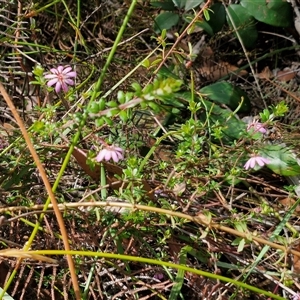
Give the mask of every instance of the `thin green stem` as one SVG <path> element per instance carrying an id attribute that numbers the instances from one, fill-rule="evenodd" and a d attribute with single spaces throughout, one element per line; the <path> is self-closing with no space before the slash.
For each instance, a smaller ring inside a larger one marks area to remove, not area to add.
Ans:
<path id="1" fill-rule="evenodd" d="M 80 256 L 101 257 L 105 258 L 121 260 L 138 262 L 146 264 L 158 265 L 193 273 L 204 277 L 225 282 L 231 283 L 241 288 L 244 288 L 258 294 L 262 294 L 271 298 L 281 300 L 285 300 L 285 298 L 279 296 L 272 293 L 244 283 L 227 277 L 192 268 L 186 266 L 163 261 L 159 260 L 142 257 L 119 254 L 98 252 L 84 251 L 76 251 L 54 250 L 39 250 L 35 251 L 27 251 L 23 254 L 30 254 L 34 259 L 34 254 L 43 255 L 67 255 Z"/>
<path id="2" fill-rule="evenodd" d="M 152 154 L 153 154 L 155 150 L 162 141 L 168 137 L 177 133 L 179 132 L 175 131 L 171 131 L 161 137 L 157 139 L 155 143 L 148 152 L 141 163 L 138 171 L 141 173 L 145 165 L 150 158 Z"/>

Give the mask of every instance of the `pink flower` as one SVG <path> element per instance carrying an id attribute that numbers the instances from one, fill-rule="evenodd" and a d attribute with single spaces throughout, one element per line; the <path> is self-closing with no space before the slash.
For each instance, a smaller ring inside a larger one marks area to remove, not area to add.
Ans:
<path id="1" fill-rule="evenodd" d="M 254 133 L 259 132 L 266 135 L 267 131 L 262 123 L 258 122 L 258 120 L 253 120 L 252 122 L 247 125 L 247 130 L 248 132 L 252 132 Z"/>
<path id="2" fill-rule="evenodd" d="M 118 163 L 117 162 L 124 159 L 123 153 L 123 149 L 119 147 L 113 146 L 114 145 L 109 146 L 107 145 L 101 150 L 100 151 L 96 157 L 96 161 L 99 162 L 104 161 L 102 160 L 109 161 L 111 158 L 114 162 Z"/>
<path id="3" fill-rule="evenodd" d="M 300 293 L 298 292 L 296 293 L 295 293 L 291 296 L 289 297 L 293 300 L 300 300 Z"/>
<path id="4" fill-rule="evenodd" d="M 269 163 L 269 160 L 263 157 L 256 155 L 253 156 L 248 160 L 244 166 L 244 167 L 247 171 L 249 168 L 253 168 L 257 165 L 260 165 L 258 166 L 263 167 L 264 165 Z"/>
<path id="5" fill-rule="evenodd" d="M 69 91 L 68 90 L 68 85 L 74 85 L 74 81 L 70 78 L 75 78 L 76 76 L 76 72 L 72 70 L 73 69 L 69 66 L 59 66 L 56 68 L 49 69 L 52 74 L 48 74 L 44 77 L 49 80 L 47 84 L 49 87 L 55 85 L 55 90 L 58 94 L 61 90 L 61 89 L 65 92 Z"/>

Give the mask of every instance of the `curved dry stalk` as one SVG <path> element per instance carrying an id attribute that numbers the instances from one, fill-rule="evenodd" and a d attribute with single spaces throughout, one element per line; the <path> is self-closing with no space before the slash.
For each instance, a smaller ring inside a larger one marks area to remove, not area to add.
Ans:
<path id="1" fill-rule="evenodd" d="M 235 236 L 254 241 L 263 245 L 267 245 L 275 249 L 281 250 L 283 252 L 292 254 L 300 258 L 300 252 L 278 244 L 257 236 L 253 233 L 249 232 L 248 233 L 242 232 L 226 226 L 221 225 L 210 220 L 205 215 L 200 213 L 196 216 L 192 216 L 180 212 L 172 211 L 155 207 L 143 205 L 126 203 L 128 202 L 98 201 L 100 202 L 90 202 L 72 203 L 58 204 L 58 210 L 64 211 L 69 208 L 70 209 L 76 209 L 84 207 L 102 207 L 106 208 L 113 207 L 120 207 L 135 210 L 141 210 L 159 213 L 171 216 L 182 218 L 199 224 L 203 226 L 209 227 L 211 229 L 217 230 L 231 234 Z M 35 205 L 31 207 L 8 207 L 0 209 L 0 213 L 5 211 L 38 210 L 43 209 L 43 205 Z M 47 208 L 52 209 L 54 205 L 49 205 Z"/>
<path id="2" fill-rule="evenodd" d="M 52 206 L 56 216 L 61 233 L 63 240 L 64 246 L 66 250 L 71 250 L 69 245 L 67 231 L 63 220 L 62 215 L 48 179 L 44 168 L 41 163 L 32 143 L 29 135 L 24 125 L 22 120 L 17 111 L 14 105 L 1 82 L 0 83 L 0 92 L 4 98 L 14 117 L 18 124 L 27 145 L 38 169 L 46 189 L 49 196 L 51 200 Z M 77 278 L 73 259 L 71 255 L 67 255 L 68 266 L 70 270 L 71 278 L 75 294 L 77 300 L 81 300 L 79 287 Z M 25 244 L 24 250 L 28 250 L 29 245 Z M 19 263 L 23 260 L 20 257 L 18 261 Z M 19 264 L 15 267 L 18 268 Z"/>

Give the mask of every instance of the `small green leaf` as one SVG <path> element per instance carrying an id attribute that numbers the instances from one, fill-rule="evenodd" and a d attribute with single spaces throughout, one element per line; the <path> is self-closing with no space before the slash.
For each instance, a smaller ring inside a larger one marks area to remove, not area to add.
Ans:
<path id="1" fill-rule="evenodd" d="M 46 124 L 42 121 L 38 121 L 34 122 L 34 123 L 32 127 L 32 130 L 36 132 L 38 132 L 43 129 L 44 129 L 45 125 Z"/>
<path id="2" fill-rule="evenodd" d="M 222 3 L 214 3 L 210 8 L 209 12 L 210 18 L 208 22 L 208 23 L 213 30 L 214 33 L 216 33 L 220 31 L 224 25 L 226 20 L 226 14 L 225 9 Z"/>
<path id="3" fill-rule="evenodd" d="M 185 0 L 181 2 L 185 2 L 185 5 L 184 10 L 187 11 L 198 6 L 205 1 L 203 0 Z"/>
<path id="4" fill-rule="evenodd" d="M 103 120 L 107 125 L 112 126 L 113 125 L 113 121 L 112 118 L 105 116 L 101 117 L 103 118 Z"/>
<path id="5" fill-rule="evenodd" d="M 145 59 L 145 61 L 144 59 L 141 65 L 146 68 L 149 68 L 150 66 L 150 60 L 149 59 Z"/>
<path id="6" fill-rule="evenodd" d="M 168 78 L 166 77 L 170 77 L 176 79 L 178 79 L 179 81 L 180 77 L 173 73 L 170 69 L 170 67 L 164 66 L 162 66 L 158 72 L 158 74 L 162 76 Z"/>
<path id="7" fill-rule="evenodd" d="M 125 95 L 125 93 L 124 92 L 120 90 L 119 92 L 118 90 L 117 97 L 118 101 L 120 104 L 124 104 L 126 100 Z"/>
<path id="8" fill-rule="evenodd" d="M 36 67 L 34 67 L 32 73 L 37 76 L 40 77 L 44 76 L 43 75 L 44 70 L 40 65 L 36 65 Z"/>
<path id="9" fill-rule="evenodd" d="M 209 21 L 210 19 L 209 11 L 206 9 L 204 9 L 203 13 L 206 21 Z"/>
<path id="10" fill-rule="evenodd" d="M 99 127 L 103 126 L 105 124 L 105 120 L 104 117 L 102 117 L 95 120 L 95 122 L 96 126 Z"/>
<path id="11" fill-rule="evenodd" d="M 108 101 L 106 104 L 107 106 L 113 108 L 114 107 L 118 107 L 118 103 L 115 101 Z"/>
<path id="12" fill-rule="evenodd" d="M 209 24 L 206 20 L 202 19 L 203 20 L 198 20 L 195 22 L 193 24 L 190 28 L 188 32 L 189 35 L 195 31 L 195 27 L 201 28 L 206 31 L 209 35 L 213 36 L 214 33 L 213 30 Z M 183 18 L 187 23 L 191 23 L 193 21 L 194 17 L 194 16 L 190 14 L 187 14 L 183 16 Z"/>
<path id="13" fill-rule="evenodd" d="M 173 0 L 174 5 L 178 8 L 181 9 L 185 8 L 183 9 L 186 11 L 187 11 L 193 8 L 194 8 L 204 2 L 204 0 Z"/>
<path id="14" fill-rule="evenodd" d="M 174 283 L 173 287 L 172 287 L 170 295 L 168 299 L 170 300 L 174 300 L 178 299 L 179 296 L 181 291 L 184 280 L 185 271 L 183 270 L 178 270 L 177 273 Z M 179 263 L 182 265 L 186 265 L 187 261 L 187 253 L 190 249 L 190 247 L 188 246 L 186 246 L 182 248 L 179 254 Z"/>
<path id="15" fill-rule="evenodd" d="M 106 100 L 104 98 L 100 98 L 99 102 L 98 100 L 99 111 L 101 111 L 105 109 L 106 105 Z"/>
<path id="16" fill-rule="evenodd" d="M 140 93 L 142 90 L 142 88 L 139 83 L 135 82 L 134 81 L 131 85 L 135 92 Z"/>
<path id="17" fill-rule="evenodd" d="M 95 114 L 99 112 L 99 104 L 97 102 L 93 102 L 89 107 L 89 112 L 94 113 L 95 113 Z"/>
<path id="18" fill-rule="evenodd" d="M 114 116 L 119 113 L 120 109 L 119 111 L 119 108 L 113 108 L 109 110 L 108 110 L 106 114 L 106 118 L 107 116 L 109 118 Z"/>
<path id="19" fill-rule="evenodd" d="M 123 111 L 125 110 L 121 111 L 120 111 L 119 115 L 120 119 L 124 122 L 127 122 L 128 118 L 128 116 L 127 111 Z"/>
<path id="20" fill-rule="evenodd" d="M 224 104 L 228 106 L 233 110 L 237 109 L 240 103 L 242 98 L 244 99 L 241 107 L 238 112 L 249 112 L 251 108 L 250 100 L 245 92 L 238 88 L 227 82 L 218 82 L 211 85 L 205 87 L 200 90 L 201 93 L 206 95 L 209 99 L 221 104 Z"/>
<path id="21" fill-rule="evenodd" d="M 239 243 L 237 251 L 240 252 L 242 252 L 244 248 L 246 242 L 244 238 L 242 238 Z"/>
<path id="22" fill-rule="evenodd" d="M 252 47 L 254 46 L 258 36 L 258 33 L 256 27 L 254 18 L 248 13 L 247 9 L 246 9 L 240 5 L 234 4 L 228 6 L 228 11 L 235 26 L 245 47 Z M 230 26 L 234 31 L 234 26 L 233 26 L 229 17 L 227 15 L 227 21 Z"/>
<path id="23" fill-rule="evenodd" d="M 184 7 L 186 3 L 186 0 L 173 0 L 174 5 L 178 8 L 180 9 Z"/>
<path id="24" fill-rule="evenodd" d="M 291 5 L 288 1 L 280 0 L 241 0 L 241 4 L 247 11 L 251 15 L 257 20 L 270 25 L 280 27 L 288 27 L 292 26 L 293 22 L 293 13 Z"/>
<path id="25" fill-rule="evenodd" d="M 203 20 L 199 21 L 199 20 L 195 22 L 195 26 L 196 26 L 203 29 L 207 33 L 211 36 L 213 36 L 214 32 L 212 28 L 207 21 Z"/>
<path id="26" fill-rule="evenodd" d="M 160 32 L 164 29 L 170 29 L 174 26 L 179 22 L 179 15 L 171 12 L 164 12 L 160 14 L 155 18 L 155 24 L 154 29 L 156 32 Z"/>
<path id="27" fill-rule="evenodd" d="M 161 1 L 151 1 L 150 4 L 151 6 L 161 8 L 163 10 L 172 11 L 176 9 L 174 4 L 172 0 L 165 0 Z"/>

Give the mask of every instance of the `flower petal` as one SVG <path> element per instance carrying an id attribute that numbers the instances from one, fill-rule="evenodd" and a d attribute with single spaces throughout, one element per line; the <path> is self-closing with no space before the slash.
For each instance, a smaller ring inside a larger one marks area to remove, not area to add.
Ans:
<path id="1" fill-rule="evenodd" d="M 71 77 L 76 77 L 77 75 L 78 74 L 74 71 L 70 72 L 66 73 L 68 74 L 64 74 L 64 76 Z"/>
<path id="2" fill-rule="evenodd" d="M 255 164 L 255 158 L 254 160 L 252 156 L 248 161 L 249 165 L 249 168 L 252 168 L 250 169 L 254 168 Z"/>
<path id="3" fill-rule="evenodd" d="M 123 149 L 119 147 L 114 147 L 114 149 L 113 147 L 114 151 L 120 152 L 123 153 Z"/>
<path id="4" fill-rule="evenodd" d="M 50 79 L 57 78 L 57 75 L 55 74 L 48 74 L 44 76 L 46 79 Z"/>
<path id="5" fill-rule="evenodd" d="M 69 91 L 68 90 L 68 86 L 63 80 L 61 83 L 62 90 L 65 92 Z"/>
<path id="6" fill-rule="evenodd" d="M 250 166 L 250 159 L 245 163 L 244 167 L 247 171 L 248 170 Z"/>
<path id="7" fill-rule="evenodd" d="M 105 155 L 105 151 L 103 150 L 101 150 L 96 157 L 96 161 L 99 162 L 101 162 L 103 159 Z"/>
<path id="8" fill-rule="evenodd" d="M 52 68 L 51 67 L 50 72 L 54 74 L 58 74 L 59 73 L 57 69 L 58 68 Z"/>
<path id="9" fill-rule="evenodd" d="M 51 87 L 52 86 L 58 82 L 58 79 L 56 78 L 52 79 L 47 83 L 47 86 Z"/>
<path id="10" fill-rule="evenodd" d="M 68 85 L 74 85 L 74 81 L 71 79 L 65 79 L 63 80 L 65 84 L 66 83 Z"/>
<path id="11" fill-rule="evenodd" d="M 65 66 L 64 70 L 60 73 L 65 74 L 66 74 L 72 70 L 73 69 L 69 66 Z"/>
<path id="12" fill-rule="evenodd" d="M 112 151 L 111 152 L 111 156 L 113 160 L 113 161 L 117 163 L 119 160 L 117 153 L 118 152 Z"/>
<path id="13" fill-rule="evenodd" d="M 57 69 L 58 74 L 61 74 L 63 71 L 64 67 L 62 66 L 58 66 Z"/>
<path id="14" fill-rule="evenodd" d="M 104 152 L 105 150 L 105 156 L 104 157 L 106 161 L 109 161 L 112 157 L 112 152 L 111 151 L 107 149 L 103 149 Z"/>
<path id="15" fill-rule="evenodd" d="M 261 167 L 265 165 L 264 159 L 261 157 L 256 157 L 256 162 L 260 167 L 261 165 Z"/>
<path id="16" fill-rule="evenodd" d="M 59 93 L 61 89 L 61 82 L 59 81 L 57 81 L 55 88 L 56 93 Z"/>
<path id="17" fill-rule="evenodd" d="M 123 154 L 119 152 L 116 152 L 118 159 L 119 160 L 123 160 L 124 158 Z"/>

